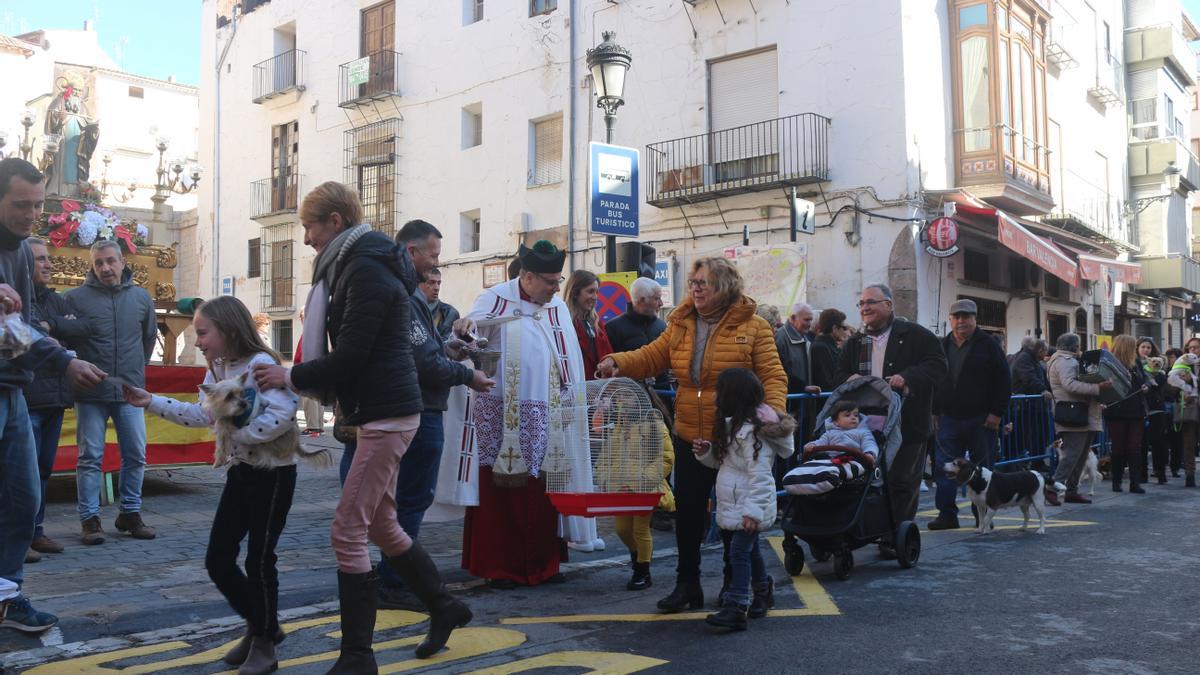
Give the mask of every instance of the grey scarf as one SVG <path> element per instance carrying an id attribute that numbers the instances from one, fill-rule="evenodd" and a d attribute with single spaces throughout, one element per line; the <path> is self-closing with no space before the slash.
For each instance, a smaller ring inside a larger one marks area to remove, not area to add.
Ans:
<path id="1" fill-rule="evenodd" d="M 328 353 L 328 337 L 326 326 L 329 301 L 338 276 L 340 265 L 345 255 L 356 241 L 372 229 L 368 224 L 361 224 L 343 231 L 328 244 L 317 257 L 314 265 L 313 286 L 306 301 L 303 335 L 310 337 L 304 341 L 302 359 L 306 362 L 321 358 Z M 319 397 L 329 403 L 330 397 L 327 392 Z"/>

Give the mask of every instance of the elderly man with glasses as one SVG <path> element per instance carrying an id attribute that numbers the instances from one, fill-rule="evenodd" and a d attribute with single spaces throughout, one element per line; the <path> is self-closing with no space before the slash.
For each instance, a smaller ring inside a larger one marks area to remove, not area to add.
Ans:
<path id="1" fill-rule="evenodd" d="M 864 289 L 857 304 L 863 324 L 863 332 L 849 338 L 843 347 L 837 377 L 839 383 L 861 376 L 871 375 L 882 378 L 904 397 L 901 413 L 901 430 L 903 442 L 895 457 L 889 458 L 888 472 L 889 492 L 895 521 L 914 520 L 916 512 L 925 456 L 925 446 L 932 432 L 931 413 L 934 389 L 949 373 L 946 357 L 938 340 L 928 329 L 895 316 L 891 289 L 883 284 L 871 284 Z M 880 544 L 881 555 L 886 558 L 895 555 L 889 546 Z"/>

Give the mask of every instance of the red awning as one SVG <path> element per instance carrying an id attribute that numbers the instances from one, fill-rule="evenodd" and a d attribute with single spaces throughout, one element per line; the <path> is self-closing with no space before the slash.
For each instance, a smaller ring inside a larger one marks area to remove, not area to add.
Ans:
<path id="1" fill-rule="evenodd" d="M 1131 284 L 1140 284 L 1142 280 L 1140 263 L 1132 262 L 1124 262 L 1080 253 L 1078 257 L 1080 271 L 1082 278 L 1090 280 L 1099 280 L 1103 278 L 1102 267 L 1106 266 L 1115 272 L 1116 281 Z"/>
<path id="2" fill-rule="evenodd" d="M 997 227 L 997 237 L 1000 243 L 1029 260 L 1046 271 L 1073 286 L 1077 284 L 1079 276 L 1079 268 L 1076 263 L 1052 242 L 1032 233 L 1015 219 L 1004 212 L 989 206 L 976 206 L 957 202 L 956 207 L 957 213 L 994 219 Z"/>

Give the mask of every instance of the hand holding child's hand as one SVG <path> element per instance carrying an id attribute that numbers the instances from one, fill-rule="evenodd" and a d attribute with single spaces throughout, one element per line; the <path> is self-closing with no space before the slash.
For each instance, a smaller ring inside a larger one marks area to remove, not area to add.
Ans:
<path id="1" fill-rule="evenodd" d="M 152 399 L 152 395 L 147 391 L 143 389 L 123 384 L 122 389 L 125 402 L 135 407 L 144 408 L 148 407 Z"/>
<path id="2" fill-rule="evenodd" d="M 704 439 L 695 439 L 693 442 L 693 447 L 692 449 L 695 456 L 701 457 L 709 452 L 711 448 L 711 442 Z"/>
<path id="3" fill-rule="evenodd" d="M 742 521 L 743 530 L 753 533 L 759 531 L 759 522 L 748 515 L 744 515 Z"/>

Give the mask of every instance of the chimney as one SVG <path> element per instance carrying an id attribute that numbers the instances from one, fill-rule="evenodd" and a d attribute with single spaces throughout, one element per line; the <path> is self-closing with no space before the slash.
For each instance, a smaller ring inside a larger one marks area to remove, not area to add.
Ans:
<path id="1" fill-rule="evenodd" d="M 93 21 L 89 19 L 83 21 L 83 30 L 86 32 L 91 32 L 93 29 Z"/>

